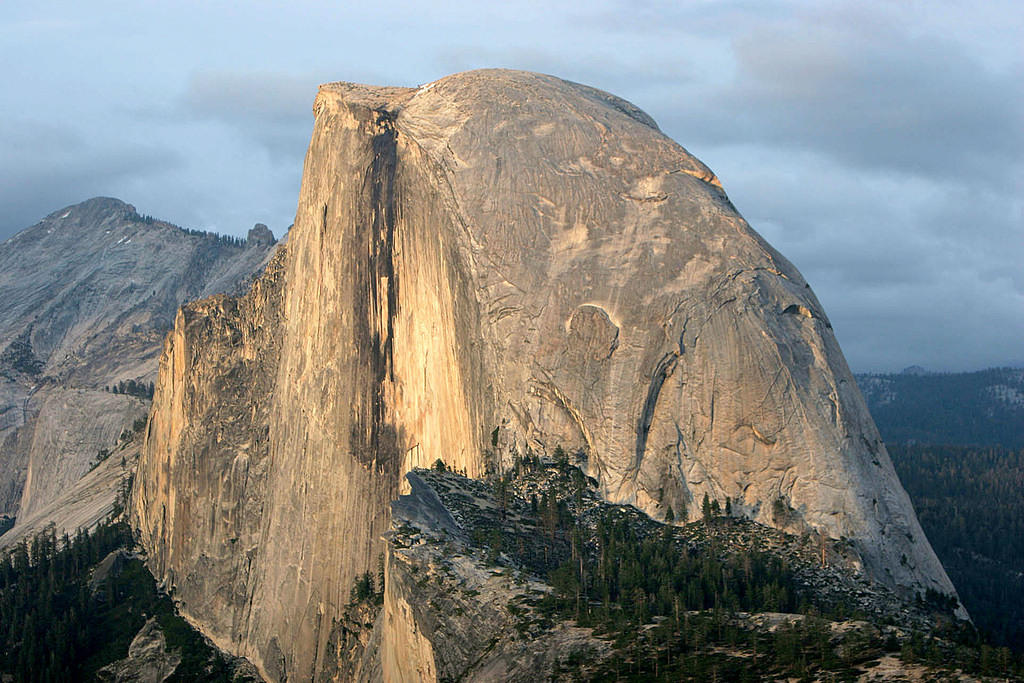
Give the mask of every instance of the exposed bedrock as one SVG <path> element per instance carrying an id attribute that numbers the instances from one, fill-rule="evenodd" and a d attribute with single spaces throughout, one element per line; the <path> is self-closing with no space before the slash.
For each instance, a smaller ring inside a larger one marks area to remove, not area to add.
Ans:
<path id="1" fill-rule="evenodd" d="M 269 679 L 308 679 L 332 667 L 328 641 L 356 574 L 375 567 L 403 472 L 439 459 L 475 477 L 485 472 L 489 450 L 508 461 L 518 452 L 582 451 L 605 496 L 662 518 L 670 507 L 695 519 L 705 494 L 760 522 L 851 539 L 871 576 L 892 586 L 954 592 L 914 515 L 818 301 L 796 269 L 758 236 L 735 210 L 711 171 L 662 133 L 645 113 L 606 93 L 544 75 L 493 70 L 456 74 L 414 90 L 333 83 L 320 87 L 296 219 L 286 251 L 242 300 L 218 298 L 185 307 L 166 345 L 134 502 L 134 520 L 158 576 L 172 585 L 185 614 L 224 648 L 251 658 Z"/>
<path id="2" fill-rule="evenodd" d="M 138 213 L 132 206 L 113 198 L 96 197 L 55 212 L 0 244 L 0 514 L 17 518 L 16 528 L 0 537 L 0 549 L 52 522 L 73 532 L 79 522 L 91 526 L 115 500 L 118 478 L 91 477 L 91 484 L 82 484 L 100 455 L 116 448 L 126 430 L 150 410 L 146 387 L 157 378 L 157 361 L 164 338 L 181 303 L 219 292 L 242 293 L 273 251 L 273 237 L 268 229 L 254 230 L 246 243 L 180 228 Z M 115 484 L 102 496 L 103 482 Z M 69 506 L 68 493 L 78 502 Z M 93 500 L 82 508 L 83 497 Z"/>

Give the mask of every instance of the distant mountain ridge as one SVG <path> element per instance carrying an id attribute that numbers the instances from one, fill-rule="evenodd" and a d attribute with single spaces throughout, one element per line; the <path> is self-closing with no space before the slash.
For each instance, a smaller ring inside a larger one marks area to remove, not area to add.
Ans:
<path id="1" fill-rule="evenodd" d="M 1024 448 L 1024 369 L 1011 367 L 995 368 L 963 373 L 931 373 L 915 366 L 897 374 L 859 374 L 855 377 L 885 442 L 961 445 L 1000 445 L 1010 448 Z"/>
<path id="2" fill-rule="evenodd" d="M 0 515 L 14 516 L 23 521 L 39 516 L 73 488 L 94 463 L 99 452 L 114 449 L 126 429 L 149 412 L 146 391 L 114 391 L 118 385 L 147 386 L 156 379 L 157 361 L 164 339 L 181 304 L 216 293 L 238 293 L 274 252 L 274 239 L 267 226 L 256 225 L 244 239 L 185 229 L 137 212 L 134 206 L 113 198 L 97 197 L 56 211 L 0 244 Z M 109 504 L 113 493 L 104 491 L 101 498 Z"/>

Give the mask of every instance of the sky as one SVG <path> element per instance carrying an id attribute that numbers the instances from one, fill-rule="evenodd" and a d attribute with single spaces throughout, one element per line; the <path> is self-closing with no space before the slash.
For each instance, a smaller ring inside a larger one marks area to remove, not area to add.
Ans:
<path id="1" fill-rule="evenodd" d="M 117 196 L 149 214 L 185 227 L 241 235 L 261 221 L 280 236 L 293 220 L 318 83 L 339 80 L 413 87 L 469 68 L 504 67 L 544 72 L 597 87 L 626 98 L 653 116 L 663 131 L 711 167 L 746 220 L 799 268 L 821 300 L 853 371 L 897 371 L 913 363 L 938 372 L 1024 364 L 1024 5 L 1016 1 L 958 2 L 901 0 L 844 2 L 579 0 L 478 2 L 315 2 L 117 1 L 63 2 L 3 0 L 0 11 L 0 240 L 58 209 L 96 195 Z"/>

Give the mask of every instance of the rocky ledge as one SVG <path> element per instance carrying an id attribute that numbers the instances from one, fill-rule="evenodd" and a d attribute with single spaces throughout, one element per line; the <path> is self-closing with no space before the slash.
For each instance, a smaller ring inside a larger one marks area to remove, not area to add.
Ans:
<path id="1" fill-rule="evenodd" d="M 704 666 L 727 672 L 822 673 L 856 673 L 865 677 L 884 662 L 886 671 L 909 675 L 914 666 L 895 655 L 923 638 L 954 637 L 960 627 L 954 615 L 955 598 L 931 594 L 909 601 L 865 574 L 850 542 L 783 532 L 744 518 L 711 513 L 701 521 L 668 525 L 654 521 L 632 506 L 610 504 L 601 499 L 595 482 L 566 461 L 525 460 L 503 476 L 486 481 L 467 478 L 438 464 L 435 469 L 416 469 L 406 476 L 409 492 L 394 503 L 386 554 L 376 575 L 364 574 L 352 590 L 351 618 L 334 642 L 347 644 L 347 659 L 356 662 L 341 678 L 352 680 L 489 680 L 590 679 L 659 667 L 683 677 L 700 676 Z M 783 650 L 811 648 L 817 642 L 818 655 L 798 666 Z"/>

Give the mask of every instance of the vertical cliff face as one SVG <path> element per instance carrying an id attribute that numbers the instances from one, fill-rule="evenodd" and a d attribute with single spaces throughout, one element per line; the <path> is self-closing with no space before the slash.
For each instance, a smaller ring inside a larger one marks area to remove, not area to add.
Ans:
<path id="1" fill-rule="evenodd" d="M 396 163 L 407 152 L 396 131 L 393 116 L 367 92 L 359 98 L 320 97 L 296 225 L 284 256 L 258 285 L 266 298 L 252 294 L 237 303 L 220 298 L 184 308 L 165 348 L 144 461 L 139 470 L 134 520 L 152 554 L 154 572 L 173 586 L 185 612 L 223 646 L 251 657 L 269 678 L 307 677 L 323 668 L 327 643 L 356 576 L 376 563 L 389 522 L 388 505 L 398 494 L 399 475 L 430 453 L 474 475 L 483 474 L 482 379 L 465 380 L 475 369 L 458 351 L 478 334 L 475 301 L 454 249 L 452 219 L 437 200 L 424 163 Z M 227 517 L 252 514 L 263 521 L 235 540 L 232 524 L 205 509 L 232 505 L 239 502 Z M 234 484 L 237 458 L 244 457 L 250 472 L 235 491 L 224 488 Z M 241 374 L 234 369 L 253 348 L 261 349 L 260 361 Z M 237 436 L 227 439 L 217 433 L 220 420 L 240 425 Z M 267 443 L 252 447 L 246 433 L 267 434 Z M 251 554 L 240 568 L 237 556 Z"/>
<path id="2" fill-rule="evenodd" d="M 245 652 L 256 565 L 259 555 L 270 448 L 268 428 L 280 343 L 276 334 L 281 323 L 281 285 L 285 248 L 281 249 L 246 296 L 236 299 L 221 295 L 182 307 L 166 340 L 160 360 L 160 380 L 147 430 L 143 456 L 138 464 L 130 514 L 155 576 L 171 587 L 184 615 L 202 625 L 204 631 L 221 649 Z"/>
<path id="3" fill-rule="evenodd" d="M 160 380 L 134 499 L 134 519 L 158 576 L 172 584 L 186 614 L 223 646 L 249 657 L 272 679 L 309 678 L 331 667 L 330 640 L 355 575 L 375 565 L 402 473 L 440 459 L 472 476 L 528 450 L 550 452 L 557 444 L 583 454 L 605 497 L 662 517 L 669 509 L 695 517 L 705 494 L 760 522 L 852 539 L 869 575 L 894 587 L 954 591 L 915 519 L 819 304 L 797 270 L 762 240 L 732 207 L 714 175 L 633 106 L 606 93 L 546 76 L 504 70 L 454 75 L 415 90 L 332 83 L 320 88 L 296 220 L 286 255 L 243 300 L 214 299 L 183 309 L 163 352 Z"/>

